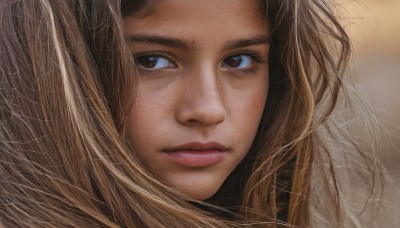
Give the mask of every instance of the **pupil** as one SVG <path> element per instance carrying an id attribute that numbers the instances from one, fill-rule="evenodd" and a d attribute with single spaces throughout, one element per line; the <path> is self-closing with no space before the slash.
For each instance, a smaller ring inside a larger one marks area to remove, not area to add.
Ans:
<path id="1" fill-rule="evenodd" d="M 157 58 L 156 57 L 148 56 L 143 56 L 138 58 L 138 61 L 143 67 L 148 68 L 154 68 L 152 67 L 156 66 L 157 62 Z"/>
<path id="2" fill-rule="evenodd" d="M 240 65 L 242 61 L 241 57 L 239 56 L 234 56 L 236 57 L 232 57 L 226 60 L 227 65 L 229 65 L 231 67 L 236 67 L 240 66 Z"/>

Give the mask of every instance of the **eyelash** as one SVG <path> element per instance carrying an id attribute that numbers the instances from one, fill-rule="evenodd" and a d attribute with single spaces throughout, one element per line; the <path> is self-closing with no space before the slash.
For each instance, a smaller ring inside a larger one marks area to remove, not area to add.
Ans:
<path id="1" fill-rule="evenodd" d="M 245 55 L 249 56 L 257 64 L 262 64 L 267 62 L 267 60 L 262 57 L 259 53 L 252 50 L 244 49 L 246 50 L 241 50 L 235 53 L 231 54 L 224 58 L 224 61 L 228 59 L 236 56 Z M 252 67 L 251 68 L 239 70 L 232 69 L 240 74 L 246 75 L 250 74 L 255 73 L 257 69 L 257 65 Z"/>
<path id="2" fill-rule="evenodd" d="M 256 65 L 246 69 L 237 69 L 233 67 L 228 70 L 233 71 L 234 71 L 240 74 L 241 74 L 245 75 L 254 73 L 257 69 L 257 64 L 261 64 L 267 62 L 260 54 L 252 50 L 242 50 L 235 53 L 231 53 L 231 54 L 224 58 L 223 63 L 230 58 L 243 55 L 249 56 L 256 64 L 253 65 Z M 177 66 L 177 65 L 173 56 L 167 53 L 163 52 L 146 52 L 142 53 L 136 54 L 133 56 L 136 63 L 140 57 L 161 57 L 165 58 L 169 61 L 174 65 Z M 164 70 L 168 70 L 168 68 L 158 69 L 154 69 L 142 67 L 138 67 L 141 72 L 141 73 L 148 74 L 154 74 Z"/>
<path id="3" fill-rule="evenodd" d="M 172 63 L 175 65 L 177 65 L 175 62 L 174 57 L 170 54 L 163 52 L 143 52 L 145 53 L 140 53 L 133 55 L 135 62 L 141 57 L 162 57 L 167 59 Z"/>
<path id="4" fill-rule="evenodd" d="M 223 59 L 225 59 L 236 56 L 241 55 L 247 55 L 251 57 L 252 57 L 252 59 L 258 63 L 265 63 L 266 61 L 259 53 L 252 50 L 242 50 L 236 53 L 231 54 L 225 58 Z"/>

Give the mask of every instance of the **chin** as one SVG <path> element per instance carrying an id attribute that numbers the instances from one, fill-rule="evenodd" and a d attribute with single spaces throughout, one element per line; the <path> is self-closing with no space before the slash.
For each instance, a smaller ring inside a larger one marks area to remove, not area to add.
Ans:
<path id="1" fill-rule="evenodd" d="M 218 189 L 213 190 L 215 191 L 198 192 L 190 194 L 190 197 L 196 200 L 202 201 L 206 200 L 210 198 L 216 193 Z"/>
<path id="2" fill-rule="evenodd" d="M 202 201 L 211 198 L 219 189 L 222 184 L 222 181 L 221 183 L 217 183 L 213 184 L 212 183 L 208 183 L 208 185 L 197 184 L 191 185 L 187 185 L 181 186 L 183 185 L 177 186 L 179 185 L 171 186 L 176 189 L 184 195 L 190 197 L 190 198 L 195 200 Z"/>

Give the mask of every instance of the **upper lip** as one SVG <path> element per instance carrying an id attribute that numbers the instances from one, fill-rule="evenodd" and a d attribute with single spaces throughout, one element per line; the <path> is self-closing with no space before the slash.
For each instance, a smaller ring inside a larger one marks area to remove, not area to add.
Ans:
<path id="1" fill-rule="evenodd" d="M 168 152 L 181 151 L 185 150 L 200 151 L 217 150 L 220 151 L 227 151 L 228 149 L 227 147 L 217 142 L 209 142 L 205 143 L 197 142 L 192 142 L 184 144 L 178 146 L 166 148 L 161 151 Z"/>

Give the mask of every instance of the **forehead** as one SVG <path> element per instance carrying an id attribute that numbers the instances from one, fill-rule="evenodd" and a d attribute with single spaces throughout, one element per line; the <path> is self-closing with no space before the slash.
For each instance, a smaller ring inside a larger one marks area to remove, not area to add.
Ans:
<path id="1" fill-rule="evenodd" d="M 129 31 L 142 32 L 150 30 L 154 32 L 158 31 L 163 34 L 170 33 L 183 35 L 186 33 L 197 33 L 206 32 L 209 34 L 214 32 L 217 33 L 226 32 L 242 34 L 251 33 L 267 33 L 267 20 L 262 11 L 258 0 L 203 0 L 199 1 L 187 0 L 159 0 L 155 1 L 151 1 L 153 5 L 150 12 L 142 14 L 138 17 L 126 17 L 126 26 Z"/>
<path id="2" fill-rule="evenodd" d="M 232 15 L 241 15 L 249 17 L 254 16 L 261 16 L 261 12 L 260 5 L 258 0 L 203 0 L 199 1 L 187 0 L 161 0 L 157 1 L 154 1 L 153 6 L 154 4 L 153 12 L 155 15 L 164 16 L 175 16 L 170 13 L 178 13 L 182 16 L 190 16 L 207 15 L 211 16 L 219 14 L 223 14 L 227 16 Z"/>

